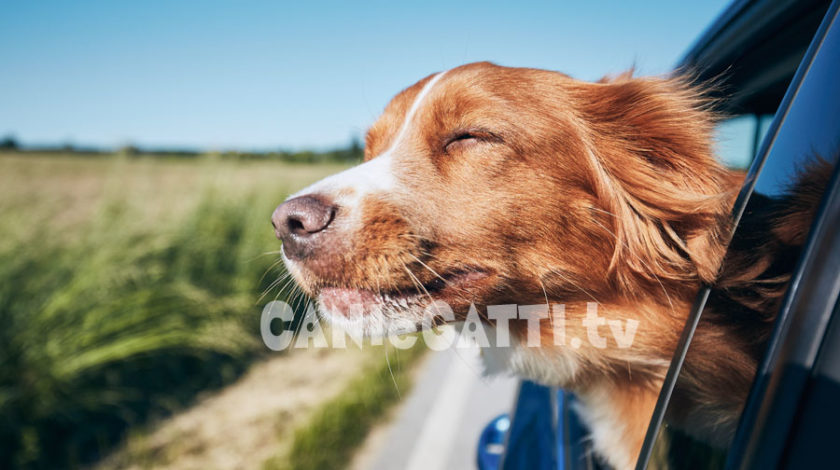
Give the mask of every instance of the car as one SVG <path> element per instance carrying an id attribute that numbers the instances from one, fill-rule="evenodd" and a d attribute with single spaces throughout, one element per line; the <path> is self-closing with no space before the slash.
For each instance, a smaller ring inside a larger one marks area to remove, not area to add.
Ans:
<path id="1" fill-rule="evenodd" d="M 725 119 L 718 130 L 729 142 L 720 149 L 721 157 L 728 166 L 750 168 L 731 213 L 736 225 L 731 246 L 750 244 L 761 229 L 747 223 L 747 216 L 784 193 L 810 159 L 820 156 L 833 172 L 821 196 L 821 204 L 811 220 L 807 241 L 802 249 L 787 258 L 792 276 L 782 287 L 784 295 L 734 436 L 723 445 L 709 446 L 668 425 L 668 416 L 679 411 L 679 404 L 670 400 L 681 386 L 681 372 L 690 366 L 693 334 L 712 290 L 705 286 L 699 292 L 675 351 L 635 468 L 723 468 L 732 469 L 821 468 L 836 464 L 835 434 L 840 417 L 840 182 L 836 163 L 840 152 L 840 3 L 811 0 L 756 1 L 744 0 L 732 3 L 689 50 L 676 68 L 702 82 L 715 81 Z M 481 470 L 509 469 L 603 469 L 588 447 L 587 431 L 575 412 L 575 395 L 522 380 L 512 412 L 498 417 L 488 424 L 478 441 L 477 464 Z"/>

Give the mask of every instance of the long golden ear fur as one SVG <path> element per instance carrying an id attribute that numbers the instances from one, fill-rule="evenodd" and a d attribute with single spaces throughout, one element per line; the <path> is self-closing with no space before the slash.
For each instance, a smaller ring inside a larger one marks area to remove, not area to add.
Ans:
<path id="1" fill-rule="evenodd" d="M 714 278 L 725 250 L 729 210 L 740 185 L 740 174 L 727 170 L 715 159 L 712 146 L 716 117 L 707 98 L 685 78 L 634 78 L 628 73 L 613 79 L 582 85 L 579 105 L 588 130 L 588 162 L 592 170 L 594 188 L 600 201 L 613 216 L 613 227 L 616 243 L 610 267 L 617 283 L 628 293 L 639 287 L 639 278 L 651 282 L 698 280 L 710 283 Z"/>

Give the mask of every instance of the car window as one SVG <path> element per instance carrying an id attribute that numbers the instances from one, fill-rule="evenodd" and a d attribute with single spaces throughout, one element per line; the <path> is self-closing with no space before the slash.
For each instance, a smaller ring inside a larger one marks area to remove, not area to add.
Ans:
<path id="1" fill-rule="evenodd" d="M 731 117 L 720 122 L 716 127 L 716 155 L 728 168 L 737 169 L 748 169 L 758 149 L 758 146 L 765 136 L 773 117 L 769 114 L 746 114 Z"/>
<path id="2" fill-rule="evenodd" d="M 760 356 L 767 343 L 761 328 L 750 329 L 759 320 L 772 323 L 773 317 L 761 317 L 763 311 L 776 313 L 784 303 L 789 280 L 793 278 L 802 244 L 791 240 L 805 238 L 815 211 L 804 213 L 796 223 L 806 232 L 787 239 L 779 231 L 794 228 L 794 221 L 785 219 L 785 224 L 763 225 L 755 222 L 769 211 L 786 212 L 797 202 L 796 192 L 808 192 L 817 201 L 834 169 L 840 150 L 840 136 L 837 125 L 840 120 L 840 89 L 836 78 L 840 69 L 840 27 L 829 28 L 826 19 L 824 40 L 811 46 L 816 55 L 806 57 L 806 62 L 813 57 L 808 68 L 800 67 L 801 82 L 788 91 L 789 108 L 780 110 L 776 117 L 777 132 L 771 130 L 764 148 L 768 149 L 765 159 L 760 159 L 753 165 L 752 174 L 760 170 L 735 233 L 722 270 L 724 276 L 745 258 L 736 254 L 752 251 L 754 263 L 747 267 L 760 272 L 761 290 L 738 285 L 714 288 L 708 291 L 708 300 L 702 299 L 699 305 L 704 307 L 665 412 L 665 425 L 659 429 L 647 468 L 722 468 L 734 435 L 734 427 L 721 426 L 716 431 L 712 425 L 706 436 L 689 435 L 685 430 L 693 427 L 677 424 L 693 418 L 686 415 L 692 400 L 703 400 L 696 393 L 698 381 L 704 380 L 704 361 L 708 364 L 708 358 L 698 355 L 694 347 L 703 335 L 703 328 L 711 328 L 713 322 L 742 322 L 741 326 L 754 333 L 750 338 L 755 343 L 744 347 L 756 349 Z M 726 131 L 748 133 L 750 124 L 745 120 L 728 122 Z M 732 397 L 732 407 L 743 409 L 748 394 Z M 771 243 L 774 256 L 768 260 L 760 251 Z M 745 143 L 732 146 L 734 154 L 747 148 Z M 731 392 L 722 388 L 717 393 L 726 394 Z M 836 9 L 832 7 L 830 16 L 836 15 Z"/>

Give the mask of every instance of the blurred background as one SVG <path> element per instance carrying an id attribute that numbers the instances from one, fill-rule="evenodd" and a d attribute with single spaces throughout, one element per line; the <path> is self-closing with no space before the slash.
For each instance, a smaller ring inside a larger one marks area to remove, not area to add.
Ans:
<path id="1" fill-rule="evenodd" d="M 4 1 L 0 21 L 0 468 L 363 468 L 376 460 L 377 432 L 399 416 L 395 411 L 410 395 L 412 384 L 433 397 L 447 375 L 418 372 L 423 350 L 395 351 L 380 348 L 270 352 L 260 340 L 259 319 L 262 306 L 272 299 L 288 300 L 301 310 L 306 301 L 285 280 L 268 216 L 288 193 L 361 160 L 363 134 L 394 94 L 430 73 L 478 60 L 557 70 L 588 81 L 635 67 L 637 74 L 666 74 L 727 2 L 393 2 L 202 2 L 20 1 Z M 723 139 L 724 150 L 747 144 Z M 472 459 L 473 448 L 452 448 Z"/>

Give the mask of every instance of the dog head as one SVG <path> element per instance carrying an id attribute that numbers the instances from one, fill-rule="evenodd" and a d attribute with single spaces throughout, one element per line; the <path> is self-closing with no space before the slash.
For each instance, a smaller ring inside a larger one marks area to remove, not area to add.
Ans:
<path id="1" fill-rule="evenodd" d="M 278 238 L 283 240 L 284 261 L 300 286 L 318 302 L 323 315 L 346 326 L 370 330 L 376 325 L 397 322 L 401 331 L 416 329 L 431 302 L 444 301 L 460 316 L 472 305 L 559 301 L 652 298 L 654 302 L 666 302 L 662 292 L 691 288 L 714 275 L 723 249 L 721 224 L 732 197 L 730 175 L 714 160 L 711 147 L 713 119 L 702 96 L 682 79 L 618 77 L 593 83 L 579 81 L 557 72 L 474 63 L 426 77 L 395 96 L 366 135 L 365 163 L 304 188 L 278 207 L 272 218 Z"/>

